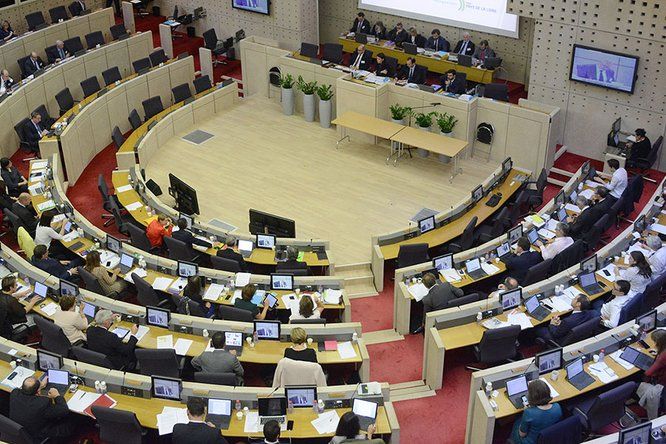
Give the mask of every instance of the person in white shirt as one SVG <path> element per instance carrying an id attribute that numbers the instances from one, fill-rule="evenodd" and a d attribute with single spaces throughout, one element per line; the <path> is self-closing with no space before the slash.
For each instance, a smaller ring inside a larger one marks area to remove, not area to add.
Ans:
<path id="1" fill-rule="evenodd" d="M 78 312 L 76 310 L 76 298 L 71 295 L 63 295 L 59 301 L 60 308 L 53 316 L 53 320 L 55 324 L 61 327 L 65 335 L 73 345 L 79 345 L 86 341 L 86 336 L 85 331 L 88 327 L 88 321 L 83 311 L 83 304 L 80 305 Z"/>
<path id="2" fill-rule="evenodd" d="M 69 259 L 68 252 L 64 246 L 58 242 L 51 242 L 54 240 L 58 241 L 62 240 L 65 233 L 66 223 L 66 219 L 57 223 L 53 223 L 53 219 L 57 212 L 49 210 L 42 213 L 40 217 L 39 222 L 36 228 L 35 236 L 34 240 L 36 245 L 45 245 L 49 250 L 50 255 L 55 258 L 63 260 Z"/>
<path id="3" fill-rule="evenodd" d="M 648 261 L 651 265 L 654 276 L 655 277 L 660 275 L 666 271 L 666 247 L 664 247 L 659 236 L 651 235 L 647 237 L 645 243 L 646 247 L 652 250 L 652 254 L 648 256 Z"/>
<path id="4" fill-rule="evenodd" d="M 608 302 L 602 305 L 600 312 L 601 320 L 602 325 L 609 328 L 617 327 L 622 307 L 631 300 L 631 296 L 629 294 L 631 290 L 631 286 L 629 282 L 625 280 L 618 280 L 613 284 L 612 294 L 614 297 Z"/>
<path id="5" fill-rule="evenodd" d="M 616 265 L 615 271 L 616 279 L 627 280 L 631 286 L 631 296 L 644 292 L 647 285 L 651 282 L 652 276 L 652 268 L 641 251 L 632 251 L 629 255 L 629 265 L 620 264 Z"/>
<path id="6" fill-rule="evenodd" d="M 615 199 L 619 199 L 626 188 L 628 183 L 628 177 L 626 169 L 621 167 L 617 159 L 609 159 L 607 163 L 611 170 L 612 174 L 610 183 L 606 183 L 604 179 L 597 175 L 594 180 L 605 185 L 605 186 L 610 192 L 609 194 Z"/>
<path id="7" fill-rule="evenodd" d="M 371 59 L 369 53 L 366 53 L 364 44 L 360 44 L 358 47 L 356 52 L 352 54 L 350 68 L 354 70 L 364 70 L 368 67 L 368 63 Z"/>
<path id="8" fill-rule="evenodd" d="M 315 303 L 310 295 L 303 295 L 301 299 L 300 298 L 298 313 L 292 313 L 290 317 L 290 321 L 294 320 L 311 319 L 319 319 L 324 309 L 324 305 L 322 301 L 318 298 L 316 298 L 316 309 L 315 307 Z"/>
<path id="9" fill-rule="evenodd" d="M 545 260 L 551 259 L 571 245 L 572 245 L 574 241 L 569 235 L 569 226 L 566 224 L 561 222 L 556 225 L 555 233 L 556 237 L 546 244 L 539 240 L 535 243 L 540 249 L 542 257 Z"/>
<path id="10" fill-rule="evenodd" d="M 0 77 L 0 94 L 2 94 L 6 92 L 14 85 L 14 81 L 11 77 L 9 71 L 5 69 L 4 68 L 1 72 Z"/>

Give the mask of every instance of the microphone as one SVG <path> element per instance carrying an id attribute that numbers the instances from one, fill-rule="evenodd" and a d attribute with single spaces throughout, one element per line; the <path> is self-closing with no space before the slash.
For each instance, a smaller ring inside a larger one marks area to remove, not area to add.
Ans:
<path id="1" fill-rule="evenodd" d="M 531 366 L 535 363 L 536 359 L 536 355 L 528 365 L 522 374 L 522 375 L 526 375 L 528 372 Z"/>
<path id="2" fill-rule="evenodd" d="M 77 360 L 74 360 L 75 374 L 75 383 L 78 384 L 85 385 L 84 381 L 83 380 L 80 376 L 78 371 Z"/>
<path id="3" fill-rule="evenodd" d="M 274 388 L 269 394 L 267 397 L 268 398 L 269 398 L 281 387 L 277 386 L 279 387 Z"/>

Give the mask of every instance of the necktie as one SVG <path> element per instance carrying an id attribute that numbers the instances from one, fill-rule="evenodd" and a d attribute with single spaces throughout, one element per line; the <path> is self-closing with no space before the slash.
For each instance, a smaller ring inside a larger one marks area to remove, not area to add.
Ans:
<path id="1" fill-rule="evenodd" d="M 438 39 L 436 39 L 435 42 L 436 43 L 435 47 L 436 53 L 438 50 Z"/>
<path id="2" fill-rule="evenodd" d="M 360 53 L 357 56 L 355 63 L 354 61 L 354 66 L 359 67 L 360 67 L 360 63 L 362 58 L 362 55 L 364 54 Z"/>
<path id="3" fill-rule="evenodd" d="M 415 67 L 411 67 L 409 72 L 408 81 L 411 81 L 412 79 L 414 68 Z"/>
<path id="4" fill-rule="evenodd" d="M 464 54 L 466 52 L 467 42 L 468 41 L 464 41 L 461 47 L 459 54 Z"/>
<path id="5" fill-rule="evenodd" d="M 62 59 L 66 58 L 65 57 L 64 50 L 62 48 L 58 48 L 61 60 Z"/>
<path id="6" fill-rule="evenodd" d="M 357 31 L 359 33 L 361 33 L 362 25 L 362 21 L 359 20 L 358 22 Z"/>
<path id="7" fill-rule="evenodd" d="M 39 69 L 39 66 L 37 60 L 33 60 L 34 65 L 36 69 Z"/>

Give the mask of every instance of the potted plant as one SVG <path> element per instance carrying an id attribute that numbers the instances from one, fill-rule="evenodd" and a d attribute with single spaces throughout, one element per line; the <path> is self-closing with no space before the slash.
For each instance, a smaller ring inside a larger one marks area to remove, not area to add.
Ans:
<path id="1" fill-rule="evenodd" d="M 398 104 L 390 105 L 391 119 L 394 123 L 405 124 L 405 119 L 412 113 L 412 109 L 409 107 L 403 107 Z"/>
<path id="2" fill-rule="evenodd" d="M 308 122 L 314 121 L 315 115 L 315 102 L 314 95 L 317 89 L 317 82 L 315 81 L 307 82 L 299 75 L 297 82 L 297 87 L 303 94 L 303 107 L 305 120 Z"/>
<path id="3" fill-rule="evenodd" d="M 292 74 L 280 75 L 281 99 L 283 111 L 284 115 L 292 115 L 294 111 L 294 92 L 293 94 L 294 79 Z"/>
<path id="4" fill-rule="evenodd" d="M 433 118 L 438 114 L 435 112 L 428 113 L 418 113 L 414 115 L 415 121 L 420 129 L 426 131 L 430 131 L 430 127 L 432 126 Z M 416 153 L 421 157 L 425 158 L 429 156 L 429 151 L 419 148 Z"/>
<path id="5" fill-rule="evenodd" d="M 331 124 L 331 119 L 332 109 L 331 100 L 333 96 L 332 85 L 319 85 L 316 91 L 319 98 L 319 114 L 320 126 L 323 128 L 330 128 Z"/>
<path id="6" fill-rule="evenodd" d="M 453 137 L 453 129 L 458 121 L 458 119 L 454 116 L 445 112 L 445 113 L 437 115 L 436 122 L 440 129 L 441 134 L 447 137 Z M 441 162 L 446 163 L 450 162 L 450 157 L 445 155 L 440 154 L 439 158 Z"/>

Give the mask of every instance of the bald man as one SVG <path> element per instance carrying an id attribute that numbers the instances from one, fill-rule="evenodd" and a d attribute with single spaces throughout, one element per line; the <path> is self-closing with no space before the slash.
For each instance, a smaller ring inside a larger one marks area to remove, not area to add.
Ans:
<path id="1" fill-rule="evenodd" d="M 30 193 L 23 192 L 19 196 L 17 201 L 12 205 L 12 211 L 20 220 L 23 224 L 30 235 L 34 238 L 36 227 L 38 223 L 37 213 L 36 212 L 32 205 Z"/>
<path id="2" fill-rule="evenodd" d="M 44 63 L 35 51 L 33 51 L 28 58 L 24 63 L 24 71 L 26 76 L 32 75 L 39 70 L 44 68 Z"/>
<path id="3" fill-rule="evenodd" d="M 355 70 L 368 70 L 372 59 L 372 54 L 368 51 L 365 50 L 365 45 L 360 44 L 357 49 L 355 53 L 351 55 L 350 60 L 350 67 Z"/>

